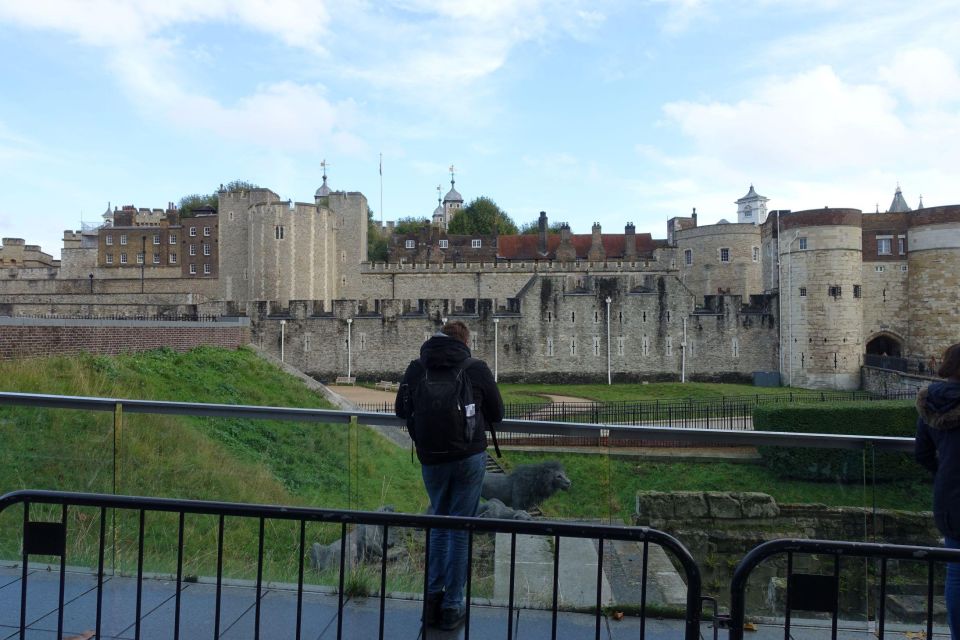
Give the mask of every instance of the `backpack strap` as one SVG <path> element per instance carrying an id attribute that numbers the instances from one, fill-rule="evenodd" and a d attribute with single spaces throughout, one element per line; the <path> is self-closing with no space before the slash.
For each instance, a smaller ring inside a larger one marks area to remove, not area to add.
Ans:
<path id="1" fill-rule="evenodd" d="M 498 458 L 502 458 L 502 455 L 499 446 L 495 430 L 492 424 L 487 423 L 487 426 L 490 432 L 493 443 L 494 444 L 495 452 Z M 461 372 L 465 371 L 471 365 L 479 361 L 477 358 L 469 357 L 462 361 L 458 366 L 458 370 Z"/>

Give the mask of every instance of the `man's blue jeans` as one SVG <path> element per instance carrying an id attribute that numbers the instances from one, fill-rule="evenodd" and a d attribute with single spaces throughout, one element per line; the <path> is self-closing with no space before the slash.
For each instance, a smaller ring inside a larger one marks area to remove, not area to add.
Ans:
<path id="1" fill-rule="evenodd" d="M 947 567 L 945 583 L 945 599 L 946 603 L 948 620 L 951 631 L 951 637 L 956 640 L 960 637 L 960 563 L 947 563 Z M 952 538 L 945 535 L 945 547 L 951 549 L 960 549 L 960 539 Z"/>
<path id="2" fill-rule="evenodd" d="M 481 452 L 460 461 L 422 466 L 422 476 L 430 501 L 432 514 L 471 517 L 475 516 L 479 503 L 485 469 L 486 452 Z M 463 606 L 467 567 L 468 532 L 432 529 L 430 535 L 428 578 L 428 594 L 438 594 L 443 591 L 442 609 L 459 609 Z"/>

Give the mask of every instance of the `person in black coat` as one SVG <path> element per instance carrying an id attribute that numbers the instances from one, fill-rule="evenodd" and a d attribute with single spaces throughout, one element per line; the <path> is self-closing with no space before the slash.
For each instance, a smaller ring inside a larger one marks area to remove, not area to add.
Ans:
<path id="1" fill-rule="evenodd" d="M 933 502 L 935 524 L 944 536 L 945 547 L 960 549 L 960 342 L 947 349 L 937 374 L 946 380 L 932 383 L 918 393 L 916 404 L 918 412 L 915 458 L 923 466 L 935 474 Z M 960 639 L 960 563 L 948 563 L 945 590 L 945 596 L 952 639 Z"/>
<path id="2" fill-rule="evenodd" d="M 411 361 L 401 381 L 395 404 L 395 415 L 407 419 L 422 468 L 422 476 L 433 514 L 472 517 L 476 515 L 486 466 L 487 430 L 504 418 L 504 408 L 502 398 L 489 368 L 482 360 L 472 359 L 469 347 L 469 330 L 463 322 L 453 321 L 444 325 L 440 332 L 432 336 L 421 346 L 419 359 Z M 473 409 L 467 409 L 466 414 L 475 413 L 476 422 L 472 438 L 460 447 L 437 448 L 428 446 L 428 434 L 418 433 L 414 427 L 412 399 L 416 397 L 416 386 L 423 381 L 425 372 L 450 370 L 461 367 L 472 392 Z M 430 531 L 428 584 L 424 613 L 425 623 L 452 630 L 463 622 L 465 614 L 464 588 L 466 584 L 468 535 L 466 531 L 434 529 Z"/>

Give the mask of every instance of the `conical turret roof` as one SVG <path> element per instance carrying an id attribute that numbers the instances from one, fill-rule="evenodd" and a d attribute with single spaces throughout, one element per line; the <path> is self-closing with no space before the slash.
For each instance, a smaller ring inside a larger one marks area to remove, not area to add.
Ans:
<path id="1" fill-rule="evenodd" d="M 896 189 L 894 197 L 888 211 L 896 213 L 903 212 L 908 212 L 912 210 L 907 204 L 898 185 Z"/>

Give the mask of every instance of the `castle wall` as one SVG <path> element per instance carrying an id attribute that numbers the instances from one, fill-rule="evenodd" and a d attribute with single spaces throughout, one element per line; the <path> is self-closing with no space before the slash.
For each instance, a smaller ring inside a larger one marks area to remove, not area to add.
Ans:
<path id="1" fill-rule="evenodd" d="M 860 368 L 864 346 L 862 336 L 862 299 L 854 295 L 854 285 L 861 285 L 862 271 L 862 237 L 860 225 L 860 211 L 849 209 L 825 209 L 784 214 L 780 223 L 781 278 L 785 326 L 780 328 L 783 338 L 785 381 L 787 385 L 814 388 L 857 389 L 860 382 Z"/>
<path id="2" fill-rule="evenodd" d="M 334 192 L 325 198 L 332 219 L 334 247 L 325 264 L 334 276 L 331 298 L 354 298 L 361 297 L 361 265 L 367 262 L 368 207 L 366 198 L 360 192 Z"/>
<path id="3" fill-rule="evenodd" d="M 235 349 L 249 342 L 249 321 L 245 318 L 237 318 L 232 322 L 176 322 L 121 320 L 78 320 L 0 317 L 0 359 L 40 357 L 55 355 L 73 355 L 81 353 L 112 354 L 136 352 L 165 347 L 183 352 L 204 344 Z"/>
<path id="4" fill-rule="evenodd" d="M 960 206 L 936 208 L 941 210 L 911 226 L 909 233 L 910 243 L 908 280 L 910 293 L 909 316 L 910 332 L 906 351 L 908 355 L 919 357 L 939 356 L 946 347 L 957 342 L 960 335 L 957 302 L 960 290 Z"/>
<path id="5" fill-rule="evenodd" d="M 244 302 L 251 299 L 249 275 L 250 249 L 250 226 L 251 222 L 250 209 L 251 205 L 279 200 L 279 196 L 268 189 L 256 189 L 250 191 L 220 192 L 218 200 L 219 230 L 221 247 L 219 271 L 220 294 L 223 299 Z"/>
<path id="6" fill-rule="evenodd" d="M 676 257 L 681 280 L 697 296 L 717 294 L 720 290 L 743 296 L 759 293 L 763 290 L 761 274 L 761 233 L 759 227 L 751 223 L 741 224 L 717 224 L 675 231 Z M 690 264 L 686 263 L 689 254 Z"/>

